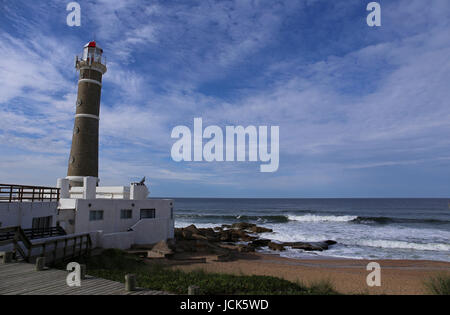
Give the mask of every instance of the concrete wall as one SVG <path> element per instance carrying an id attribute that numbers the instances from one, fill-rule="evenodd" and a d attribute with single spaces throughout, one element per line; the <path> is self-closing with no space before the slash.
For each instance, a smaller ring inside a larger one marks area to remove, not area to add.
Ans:
<path id="1" fill-rule="evenodd" d="M 53 216 L 53 227 L 59 221 L 69 234 L 74 234 L 90 233 L 95 245 L 105 248 L 113 248 L 126 249 L 135 244 L 153 244 L 163 240 L 174 238 L 174 221 L 171 216 L 174 201 L 163 199 L 135 200 L 122 200 L 94 199 L 90 200 L 78 199 L 62 199 L 58 202 L 12 203 L 0 203 L 0 220 L 2 227 L 13 226 L 20 226 L 24 229 L 31 228 L 33 218 Z M 140 219 L 140 209 L 155 209 L 156 219 Z M 90 210 L 103 210 L 103 221 L 90 221 Z M 121 209 L 132 210 L 132 219 L 121 219 Z"/>
<path id="2" fill-rule="evenodd" d="M 104 248 L 118 248 L 122 249 L 127 248 L 134 244 L 151 244 L 174 237 L 174 221 L 171 217 L 173 205 L 173 201 L 164 199 L 136 200 L 121 200 L 95 199 L 89 200 L 77 199 L 74 205 L 76 209 L 74 216 L 75 226 L 74 233 L 90 233 L 99 232 L 95 237 L 97 245 Z M 141 209 L 155 209 L 156 219 L 140 219 Z M 90 211 L 103 211 L 103 220 L 95 221 L 90 221 Z M 121 210 L 132 210 L 132 219 L 121 219 Z M 69 208 L 73 205 L 72 201 L 68 202 L 61 200 L 60 204 Z M 61 216 L 58 220 L 63 220 L 63 215 L 66 211 L 60 210 Z M 64 218 L 69 217 L 66 213 Z"/>
<path id="3" fill-rule="evenodd" d="M 58 202 L 15 202 L 13 203 L 0 203 L 0 217 L 1 227 L 16 226 L 20 226 L 24 229 L 32 228 L 32 224 L 33 218 L 53 216 L 52 226 L 55 226 L 58 212 L 57 208 L 58 206 Z"/>
<path id="4" fill-rule="evenodd" d="M 99 234 L 100 236 L 97 242 L 97 246 L 105 249 L 112 248 L 125 250 L 130 248 L 135 242 L 135 232 L 123 232 L 121 233 Z"/>
<path id="5" fill-rule="evenodd" d="M 135 233 L 135 244 L 140 245 L 146 245 L 158 243 L 160 241 L 174 238 L 174 223 L 172 220 L 162 219 L 144 219 L 146 220 L 141 220 L 135 225 L 132 228 Z"/>

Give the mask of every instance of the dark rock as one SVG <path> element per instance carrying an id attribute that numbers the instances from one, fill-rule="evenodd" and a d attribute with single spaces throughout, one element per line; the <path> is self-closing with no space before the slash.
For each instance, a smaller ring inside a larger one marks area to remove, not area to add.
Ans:
<path id="1" fill-rule="evenodd" d="M 237 246 L 237 250 L 242 253 L 254 252 L 255 250 L 255 248 L 250 246 L 240 244 L 240 245 Z"/>
<path id="2" fill-rule="evenodd" d="M 182 238 L 187 240 L 191 240 L 192 238 L 193 233 L 191 231 L 187 230 L 183 230 L 181 233 Z"/>
<path id="3" fill-rule="evenodd" d="M 183 229 L 184 231 L 188 231 L 192 233 L 193 234 L 200 234 L 200 232 L 195 225 L 190 225 L 192 226 L 189 226 Z"/>
<path id="4" fill-rule="evenodd" d="M 236 229 L 242 230 L 246 230 L 256 226 L 255 224 L 252 224 L 244 222 L 239 222 L 241 223 L 236 223 L 231 226 L 231 228 Z"/>
<path id="5" fill-rule="evenodd" d="M 217 255 L 216 260 L 214 261 L 221 262 L 227 262 L 231 260 L 232 258 L 230 254 L 228 253 L 224 253 L 226 254 L 221 254 Z"/>
<path id="6" fill-rule="evenodd" d="M 241 237 L 241 240 L 245 242 L 251 242 L 256 240 L 259 238 L 250 236 L 247 236 L 249 235 Z"/>
<path id="7" fill-rule="evenodd" d="M 306 251 L 323 251 L 324 249 L 322 247 L 313 245 L 308 243 L 303 243 L 305 244 L 298 244 L 294 246 L 291 247 L 294 249 L 300 249 Z"/>
<path id="8" fill-rule="evenodd" d="M 309 243 L 313 246 L 314 246 L 322 248 L 322 250 L 328 250 L 329 248 L 328 244 L 324 242 L 312 242 L 314 243 Z"/>
<path id="9" fill-rule="evenodd" d="M 274 230 L 262 227 L 256 226 L 254 226 L 250 228 L 250 231 L 254 233 L 260 234 L 261 233 L 272 233 L 273 231 Z"/>
<path id="10" fill-rule="evenodd" d="M 192 234 L 191 237 L 191 239 L 196 240 L 201 240 L 208 241 L 209 239 L 207 237 L 200 234 Z"/>
<path id="11" fill-rule="evenodd" d="M 284 246 L 291 247 L 294 249 L 301 249 L 307 251 L 321 251 L 328 250 L 331 245 L 337 244 L 336 242 L 332 241 L 326 241 L 322 242 L 289 242 L 283 243 Z"/>
<path id="12" fill-rule="evenodd" d="M 222 225 L 222 227 L 208 228 L 199 229 L 194 225 L 179 229 L 175 229 L 175 233 L 176 245 L 167 245 L 171 252 L 162 244 L 155 245 L 155 251 L 151 251 L 155 257 L 163 257 L 172 255 L 173 252 L 179 253 L 186 252 L 207 252 L 221 255 L 226 254 L 231 250 L 242 252 L 251 252 L 258 248 L 268 246 L 271 250 L 278 251 L 284 251 L 286 246 L 307 251 L 321 251 L 326 250 L 331 246 L 337 244 L 337 241 L 329 240 L 322 242 L 293 242 L 279 243 L 273 242 L 267 239 L 260 239 L 247 233 L 252 233 L 256 234 L 273 232 L 272 230 L 249 223 L 241 222 L 232 225 Z M 221 242 L 231 244 L 239 242 L 247 242 L 248 246 L 242 244 L 225 249 L 219 243 Z"/>
<path id="13" fill-rule="evenodd" d="M 250 245 L 254 247 L 264 247 L 268 246 L 271 241 L 268 239 L 256 239 L 255 241 L 254 239 Z"/>
<path id="14" fill-rule="evenodd" d="M 241 230 L 232 230 L 231 232 L 233 236 L 238 238 L 247 237 L 248 235 L 245 231 Z"/>
<path id="15" fill-rule="evenodd" d="M 220 241 L 225 242 L 231 242 L 233 241 L 232 236 L 232 231 L 228 230 L 225 230 L 219 233 L 219 237 Z"/>
<path id="16" fill-rule="evenodd" d="M 166 258 L 171 256 L 175 253 L 174 252 L 172 248 L 174 248 L 174 244 L 173 244 L 169 241 L 161 241 L 154 246 L 151 251 L 149 251 L 147 256 L 150 258 Z"/>
<path id="17" fill-rule="evenodd" d="M 268 246 L 271 250 L 278 251 L 284 251 L 285 249 L 286 248 L 282 245 L 284 244 L 273 243 L 275 242 L 270 242 L 268 245 Z"/>

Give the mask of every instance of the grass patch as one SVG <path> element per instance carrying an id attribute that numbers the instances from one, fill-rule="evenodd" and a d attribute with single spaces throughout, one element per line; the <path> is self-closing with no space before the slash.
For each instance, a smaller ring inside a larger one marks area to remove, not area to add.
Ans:
<path id="1" fill-rule="evenodd" d="M 450 295 L 450 275 L 448 274 L 441 274 L 434 277 L 433 277 L 428 281 L 425 284 L 428 290 L 431 294 L 438 295 Z"/>
<path id="2" fill-rule="evenodd" d="M 310 290 L 316 294 L 319 295 L 332 295 L 336 294 L 336 292 L 334 286 L 330 280 L 320 280 L 322 281 L 315 282 L 310 285 Z"/>
<path id="3" fill-rule="evenodd" d="M 307 286 L 300 283 L 294 283 L 280 278 L 265 276 L 254 276 L 219 274 L 207 273 L 201 270 L 186 272 L 179 270 L 174 270 L 158 265 L 147 265 L 140 259 L 134 256 L 119 250 L 105 250 L 101 255 L 92 257 L 80 262 L 87 264 L 88 274 L 94 276 L 120 282 L 124 282 L 124 278 L 126 274 L 131 273 L 136 274 L 137 282 L 139 287 L 179 294 L 187 294 L 188 287 L 192 285 L 200 286 L 202 294 L 209 295 L 322 295 L 338 294 L 329 281 L 325 281 Z"/>

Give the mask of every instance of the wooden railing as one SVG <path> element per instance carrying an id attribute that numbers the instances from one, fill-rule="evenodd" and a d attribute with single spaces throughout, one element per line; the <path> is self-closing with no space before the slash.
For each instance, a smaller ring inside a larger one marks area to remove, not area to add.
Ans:
<path id="1" fill-rule="evenodd" d="M 36 257 L 47 257 L 49 263 L 55 263 L 58 261 L 65 261 L 69 259 L 86 255 L 90 255 L 92 244 L 90 234 L 70 235 L 56 239 L 49 240 L 33 243 L 29 240 L 24 231 L 19 227 L 11 227 L 7 228 L 0 228 L 0 234 L 6 234 L 13 233 L 14 237 L 11 239 L 0 241 L 0 246 L 3 246 L 13 244 L 13 256 L 17 257 L 18 254 L 24 261 L 29 262 Z M 32 251 L 36 249 L 39 249 L 37 254 Z M 58 246 L 62 244 L 64 246 Z"/>
<path id="2" fill-rule="evenodd" d="M 29 240 L 49 238 L 50 237 L 62 236 L 67 235 L 67 234 L 64 229 L 58 226 L 58 227 L 45 228 L 23 229 L 24 234 L 26 235 Z M 14 231 L 8 231 L 10 232 L 0 233 L 0 241 L 4 241 L 9 240 L 14 238 L 16 232 Z"/>
<path id="3" fill-rule="evenodd" d="M 29 186 L 18 185 L 0 184 L 0 202 L 22 202 L 26 201 L 28 202 L 59 201 L 60 197 L 60 189 L 53 187 Z"/>

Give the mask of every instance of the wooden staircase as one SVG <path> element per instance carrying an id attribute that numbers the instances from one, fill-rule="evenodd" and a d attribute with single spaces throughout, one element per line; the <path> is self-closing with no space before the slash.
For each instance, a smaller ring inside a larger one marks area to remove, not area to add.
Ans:
<path id="1" fill-rule="evenodd" d="M 36 235 L 36 231 L 27 233 L 20 227 L 14 227 L 0 228 L 0 247 L 11 245 L 13 246 L 13 258 L 17 260 L 22 260 L 26 262 L 32 262 L 38 257 L 46 257 L 47 264 L 55 264 L 58 262 L 64 262 L 70 259 L 83 256 L 90 255 L 92 244 L 90 234 L 65 235 L 54 237 L 54 234 L 50 233 L 53 238 L 51 239 L 40 239 L 35 242 L 32 242 L 27 235 Z"/>

